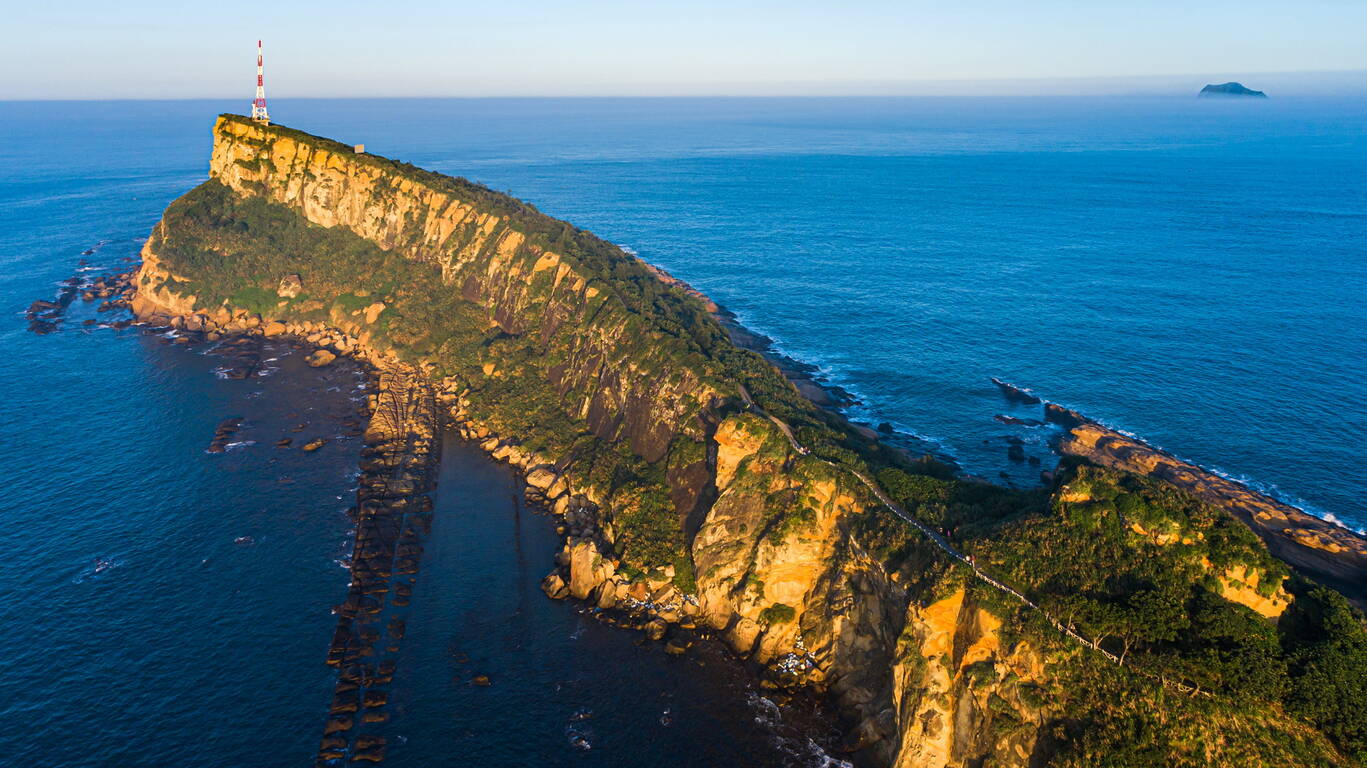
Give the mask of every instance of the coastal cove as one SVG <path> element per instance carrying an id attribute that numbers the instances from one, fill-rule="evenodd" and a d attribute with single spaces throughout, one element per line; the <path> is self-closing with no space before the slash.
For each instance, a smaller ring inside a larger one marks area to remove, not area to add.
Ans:
<path id="1" fill-rule="evenodd" d="M 1365 548 L 1349 531 L 1284 515 L 1285 508 L 1050 403 L 1046 425 L 1030 392 L 1001 383 L 982 449 L 957 450 L 870 418 L 866 398 L 825 369 L 781 357 L 778 371 L 745 347 L 767 344 L 702 295 L 617 247 L 506 195 L 292 130 L 224 115 L 215 127 L 210 179 L 176 200 L 146 238 L 111 234 L 86 249 L 76 271 L 138 268 L 124 297 L 155 334 L 125 328 L 90 301 L 33 303 L 21 350 L 52 341 L 76 360 L 108 356 L 129 337 L 170 360 L 210 360 L 208 432 L 168 442 L 209 444 L 202 465 L 232 467 L 261 487 L 234 500 L 273 513 L 280 468 L 351 461 L 338 494 L 317 483 L 314 505 L 339 503 L 346 577 L 326 597 L 337 627 L 297 633 L 333 638 L 312 707 L 317 760 L 424 762 L 456 750 L 498 761 L 586 759 L 626 765 L 618 738 L 658 732 L 659 758 L 632 746 L 629 760 L 704 765 L 742 753 L 748 765 L 828 765 L 834 754 L 874 766 L 929 766 L 951 761 L 1078 765 L 1122 747 L 1131 704 L 1171 756 L 1190 743 L 1221 743 L 1220 765 L 1255 759 L 1325 766 L 1365 748 L 1350 711 L 1352 677 L 1325 680 L 1320 664 L 1361 665 L 1362 628 L 1343 598 L 1292 573 L 1274 554 L 1316 578 L 1320 565 L 1339 570 L 1351 598 Z M 97 554 L 73 585 L 111 580 L 126 563 L 118 554 Z M 995 453 L 998 485 L 983 484 L 928 452 L 985 475 L 982 457 Z M 827 393 L 868 426 L 852 424 L 802 397 Z M 286 531 L 233 536 L 234 550 L 253 552 Z M 1235 519 L 1264 516 L 1271 509 L 1268 546 Z M 295 590 L 296 601 L 316 607 L 315 590 Z M 1069 453 L 1055 469 L 1049 442 Z M 21 480 L 38 474 L 15 455 Z"/>

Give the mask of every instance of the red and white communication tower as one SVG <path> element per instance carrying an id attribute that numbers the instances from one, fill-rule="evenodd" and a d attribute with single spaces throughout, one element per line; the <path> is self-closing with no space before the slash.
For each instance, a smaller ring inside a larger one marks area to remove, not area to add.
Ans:
<path id="1" fill-rule="evenodd" d="M 265 99 L 262 44 L 258 39 L 257 78 L 255 97 L 252 103 L 251 119 L 266 125 L 270 122 Z"/>

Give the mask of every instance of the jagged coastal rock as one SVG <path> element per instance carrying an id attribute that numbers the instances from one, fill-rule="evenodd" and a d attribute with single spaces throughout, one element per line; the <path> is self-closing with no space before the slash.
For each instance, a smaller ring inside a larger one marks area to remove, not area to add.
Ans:
<path id="1" fill-rule="evenodd" d="M 1059 446 L 1061 453 L 1082 458 L 1099 465 L 1160 479 L 1234 513 L 1263 539 L 1271 551 L 1281 559 L 1338 588 L 1361 605 L 1367 605 L 1367 539 L 1350 530 L 1313 516 L 1237 482 L 1176 458 L 1139 440 L 1119 433 L 1074 411 L 1052 404 L 1046 404 L 1046 418 L 1067 428 Z"/>
<path id="2" fill-rule="evenodd" d="M 1221 97 L 1268 98 L 1264 92 L 1250 89 L 1237 82 L 1228 82 L 1221 84 L 1208 84 L 1198 93 L 1200 97 Z"/>
<path id="3" fill-rule="evenodd" d="M 843 713 L 846 747 L 876 767 L 1095 765 L 1140 731 L 1159 761 L 1199 765 L 1339 765 L 1356 743 L 1320 730 L 1314 714 L 1288 714 L 1280 700 L 1239 695 L 1232 674 L 1206 672 L 1186 661 L 1217 647 L 1193 622 L 1212 620 L 1277 644 L 1270 618 L 1293 614 L 1309 639 L 1330 631 L 1314 621 L 1337 599 L 1294 584 L 1251 534 L 1217 507 L 1149 477 L 1083 464 L 1049 490 L 1013 491 L 962 478 L 938 461 L 911 459 L 804 397 L 786 374 L 758 353 L 737 346 L 705 297 L 613 245 L 511 197 L 294 130 L 224 114 L 216 124 L 209 179 L 170 206 L 145 246 L 132 307 L 142 320 L 221 334 L 293 336 L 337 356 L 357 357 L 406 383 L 395 391 L 426 393 L 453 430 L 524 473 L 527 497 L 553 513 L 565 540 L 542 585 L 549 597 L 586 601 L 608 619 L 685 655 L 695 634 L 711 634 L 754 663 L 767 686 L 827 696 Z M 321 755 L 372 759 L 385 747 L 355 731 L 356 714 L 385 711 L 386 702 L 350 664 L 372 644 L 369 594 L 362 585 L 341 614 L 332 660 L 342 671 Z M 417 558 L 420 535 L 392 525 L 369 540 Z M 368 435 L 415 434 L 377 405 Z M 392 522 L 395 494 L 421 493 L 424 477 L 415 474 L 381 494 Z M 894 516 L 871 477 L 916 520 Z M 363 585 L 387 575 L 368 571 L 354 580 Z"/>

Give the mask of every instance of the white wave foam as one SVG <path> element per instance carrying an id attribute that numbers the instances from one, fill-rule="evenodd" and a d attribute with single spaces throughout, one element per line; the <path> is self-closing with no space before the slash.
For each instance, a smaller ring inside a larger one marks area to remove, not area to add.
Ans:
<path id="1" fill-rule="evenodd" d="M 851 762 L 832 757 L 812 739 L 808 738 L 806 744 L 807 752 L 806 756 L 808 760 L 805 764 L 814 768 L 855 768 Z"/>
<path id="2" fill-rule="evenodd" d="M 793 732 L 792 727 L 785 727 L 780 707 L 773 701 L 755 692 L 751 691 L 746 694 L 746 701 L 756 712 L 754 722 L 766 731 L 772 744 L 780 751 L 792 758 L 796 764 L 813 768 L 854 768 L 852 763 L 832 757 L 811 737 Z M 781 729 L 789 732 L 782 734 Z"/>
<path id="3" fill-rule="evenodd" d="M 959 462 L 955 452 L 945 439 L 919 431 L 910 425 L 887 417 L 875 406 L 869 405 L 870 399 L 850 377 L 849 372 L 844 366 L 820 361 L 819 357 L 810 355 L 786 342 L 782 337 L 759 325 L 752 323 L 747 314 L 735 311 L 735 321 L 746 329 L 764 336 L 770 340 L 770 348 L 772 352 L 802 364 L 812 366 L 815 370 L 811 377 L 820 384 L 838 387 L 850 395 L 854 403 L 843 408 L 844 413 L 853 420 L 875 423 L 887 422 L 897 432 L 911 437 L 932 447 L 934 452 Z"/>
<path id="4" fill-rule="evenodd" d="M 94 563 L 83 570 L 71 580 L 73 584 L 80 584 L 90 580 L 99 579 L 112 570 L 124 564 L 122 560 L 111 557 L 94 557 Z"/>
<path id="5" fill-rule="evenodd" d="M 782 724 L 781 712 L 777 704 L 771 700 L 753 691 L 746 694 L 746 702 L 756 711 L 755 722 L 761 725 L 773 727 Z"/>

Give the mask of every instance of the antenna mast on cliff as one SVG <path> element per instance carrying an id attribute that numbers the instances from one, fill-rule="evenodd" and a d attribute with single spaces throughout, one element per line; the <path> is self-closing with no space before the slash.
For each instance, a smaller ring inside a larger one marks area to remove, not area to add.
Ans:
<path id="1" fill-rule="evenodd" d="M 270 119 L 267 111 L 264 87 L 262 44 L 258 39 L 257 80 L 255 96 L 252 106 L 251 118 L 255 121 L 269 126 Z"/>

